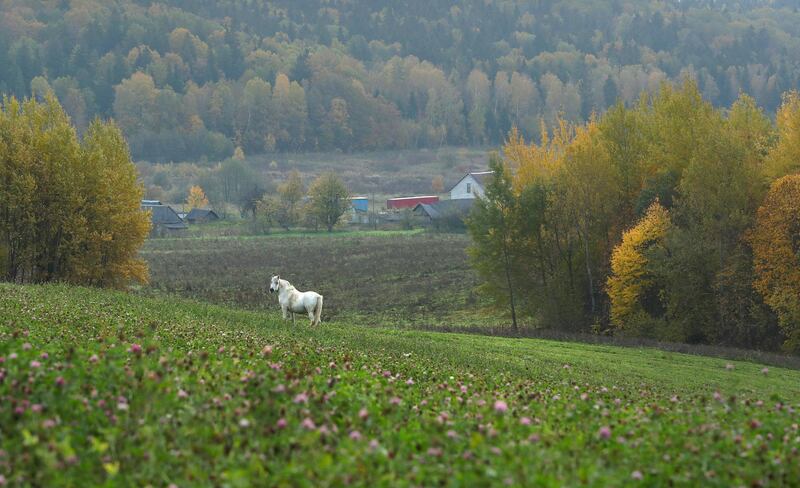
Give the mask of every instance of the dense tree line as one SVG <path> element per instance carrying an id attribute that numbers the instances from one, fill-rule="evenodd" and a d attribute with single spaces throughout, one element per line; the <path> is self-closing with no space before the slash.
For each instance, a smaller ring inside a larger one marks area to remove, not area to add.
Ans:
<path id="1" fill-rule="evenodd" d="M 468 225 L 473 239 L 472 260 L 485 282 L 484 290 L 528 324 L 574 331 L 612 332 L 662 340 L 775 349 L 782 345 L 790 351 L 800 351 L 800 168 L 800 94 L 786 93 L 774 125 L 752 98 L 743 95 L 727 109 L 717 109 L 703 99 L 697 83 L 688 80 L 678 87 L 666 83 L 653 95 L 644 95 L 632 108 L 617 103 L 602 116 L 577 125 L 560 119 L 551 130 L 543 130 L 539 142 L 527 143 L 513 130 L 500 155 L 491 158 L 496 177 L 487 185 L 487 197 L 478 202 Z"/>
<path id="2" fill-rule="evenodd" d="M 795 1 L 721 1 L 701 0 L 624 2 L 619 0 L 485 1 L 358 0 L 349 2 L 206 0 L 44 2 L 39 0 L 10 0 L 0 6 L 0 91 L 20 97 L 54 92 L 81 132 L 95 115 L 116 118 L 129 141 L 135 158 L 156 161 L 224 159 L 240 146 L 248 153 L 303 150 L 358 150 L 450 144 L 492 144 L 501 142 L 513 125 L 527 138 L 537 138 L 540 118 L 552 125 L 559 116 L 569 121 L 583 120 L 622 99 L 628 105 L 635 103 L 641 91 L 655 91 L 662 81 L 694 77 L 703 96 L 717 106 L 729 106 L 745 91 L 770 114 L 779 107 L 781 93 L 798 85 L 800 74 L 800 12 Z"/>

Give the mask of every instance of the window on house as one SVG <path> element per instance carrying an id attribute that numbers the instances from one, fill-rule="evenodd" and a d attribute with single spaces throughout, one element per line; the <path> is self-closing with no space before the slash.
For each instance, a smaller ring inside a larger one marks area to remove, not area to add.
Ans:
<path id="1" fill-rule="evenodd" d="M 467 183 L 466 190 L 466 191 L 468 194 L 472 193 L 471 188 L 471 183 Z"/>

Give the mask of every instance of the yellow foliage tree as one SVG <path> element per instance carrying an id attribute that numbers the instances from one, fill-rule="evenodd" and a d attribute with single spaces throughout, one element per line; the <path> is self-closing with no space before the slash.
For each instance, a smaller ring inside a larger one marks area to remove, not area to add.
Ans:
<path id="1" fill-rule="evenodd" d="M 133 280 L 147 281 L 147 265 L 137 255 L 149 231 L 151 218 L 139 208 L 144 189 L 137 182 L 135 167 L 130 159 L 127 145 L 120 131 L 113 123 L 93 122 L 81 143 L 64 110 L 50 93 L 42 103 L 32 100 L 20 102 L 13 98 L 4 100 L 0 114 L 0 181 L 4 182 L 0 187 L 0 279 L 19 283 L 61 281 L 99 286 L 121 287 Z"/>
<path id="2" fill-rule="evenodd" d="M 620 198 L 616 173 L 608 152 L 600 137 L 600 129 L 594 118 L 586 124 L 575 129 L 573 141 L 565 148 L 564 162 L 559 173 L 559 181 L 564 190 L 561 194 L 566 216 L 571 228 L 575 230 L 581 243 L 587 282 L 589 300 L 592 314 L 597 310 L 597 296 L 596 277 L 601 273 L 608 274 L 608 256 L 611 251 L 611 244 L 616 236 L 611 235 L 615 218 L 614 211 Z"/>
<path id="3" fill-rule="evenodd" d="M 638 224 L 623 234 L 622 242 L 615 248 L 611 260 L 612 275 L 607 279 L 607 291 L 611 301 L 611 320 L 613 325 L 619 329 L 625 329 L 628 324 L 649 317 L 642 303 L 645 294 L 657 283 L 648 268 L 648 260 L 647 251 L 654 246 L 662 243 L 671 227 L 669 212 L 657 202 L 654 202 Z"/>
<path id="4" fill-rule="evenodd" d="M 209 201 L 206 196 L 203 190 L 200 186 L 195 185 L 190 188 L 189 193 L 187 199 L 187 205 L 190 210 L 196 208 L 204 208 L 209 205 Z"/>
<path id="5" fill-rule="evenodd" d="M 95 120 L 89 127 L 83 141 L 83 164 L 86 169 L 88 183 L 84 189 L 84 195 L 94 203 L 86 209 L 87 236 L 82 258 L 76 261 L 75 278 L 77 282 L 105 286 L 122 287 L 130 281 L 146 282 L 148 274 L 146 263 L 136 255 L 150 229 L 150 218 L 140 208 L 143 191 L 137 180 L 136 168 L 131 161 L 128 147 L 120 130 L 114 125 Z"/>
<path id="6" fill-rule="evenodd" d="M 789 175 L 775 181 L 757 213 L 756 225 L 749 238 L 753 249 L 755 275 L 754 286 L 768 304 L 778 315 L 779 322 L 787 338 L 785 347 L 792 351 L 800 351 L 800 259 L 798 255 L 800 248 L 800 175 Z"/>
<path id="7" fill-rule="evenodd" d="M 552 179 L 563 163 L 563 156 L 574 137 L 575 127 L 560 118 L 551 135 L 542 121 L 541 128 L 541 143 L 537 145 L 532 143 L 527 145 L 522 136 L 516 128 L 512 129 L 503 148 L 503 154 L 508 162 L 514 174 L 514 190 L 519 193 L 526 187 L 539 181 Z"/>
<path id="8" fill-rule="evenodd" d="M 800 168 L 800 92 L 793 91 L 784 94 L 782 104 L 776 115 L 776 120 L 778 135 L 778 144 L 769 152 L 764 169 L 765 175 L 769 181 L 779 178 L 785 175 L 797 172 Z"/>

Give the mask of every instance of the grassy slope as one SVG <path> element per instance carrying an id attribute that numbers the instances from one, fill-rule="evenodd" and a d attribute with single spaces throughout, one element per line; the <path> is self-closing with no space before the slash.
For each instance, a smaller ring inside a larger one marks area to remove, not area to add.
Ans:
<path id="1" fill-rule="evenodd" d="M 558 485 L 586 482 L 598 485 L 636 483 L 639 472 L 646 483 L 663 482 L 718 484 L 787 483 L 800 477 L 798 414 L 800 395 L 800 371 L 773 368 L 764 376 L 758 364 L 738 362 L 728 371 L 724 360 L 637 349 L 366 328 L 344 323 L 323 324 L 323 328 L 292 327 L 277 320 L 278 312 L 256 313 L 188 302 L 58 286 L 26 287 L 0 285 L 0 370 L 0 474 L 8 480 L 47 485 L 111 481 L 137 485 L 179 483 L 244 485 L 267 476 L 272 484 L 454 484 L 495 483 Z M 509 411 L 495 411 L 495 400 L 505 401 Z M 133 343 L 143 345 L 142 355 L 130 351 Z M 274 346 L 271 354 L 260 354 L 265 344 Z M 611 436 L 604 440 L 601 428 L 609 427 Z"/>

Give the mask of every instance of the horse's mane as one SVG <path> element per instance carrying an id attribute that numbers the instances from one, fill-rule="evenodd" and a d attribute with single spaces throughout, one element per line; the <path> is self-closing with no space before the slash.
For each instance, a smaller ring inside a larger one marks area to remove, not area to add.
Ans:
<path id="1" fill-rule="evenodd" d="M 289 290 L 296 289 L 288 280 L 280 279 L 280 281 L 284 282 L 286 285 L 286 289 Z"/>

